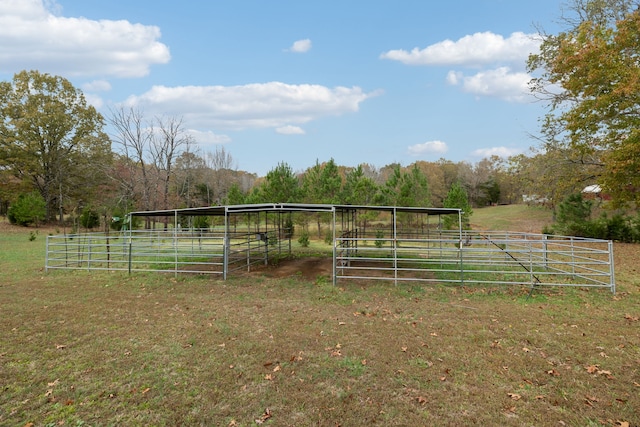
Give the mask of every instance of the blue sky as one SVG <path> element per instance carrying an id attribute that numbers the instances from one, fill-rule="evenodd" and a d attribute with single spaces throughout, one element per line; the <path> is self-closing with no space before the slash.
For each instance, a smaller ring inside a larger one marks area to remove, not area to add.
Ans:
<path id="1" fill-rule="evenodd" d="M 287 162 L 296 172 L 333 157 L 339 165 L 352 166 L 365 162 L 378 167 L 394 162 L 407 165 L 417 160 L 435 161 L 440 158 L 474 163 L 492 154 L 506 156 L 523 152 L 536 143 L 529 135 L 537 133 L 539 119 L 545 108 L 526 93 L 525 57 L 537 49 L 536 25 L 553 34 L 563 1 L 559 0 L 463 0 L 437 1 L 415 0 L 375 1 L 294 0 L 175 1 L 157 0 L 0 0 L 0 79 L 9 80 L 19 70 L 32 69 L 67 77 L 103 114 L 120 107 L 140 109 L 149 120 L 156 115 L 181 117 L 203 154 L 222 144 L 240 169 L 263 175 L 280 162 Z"/>

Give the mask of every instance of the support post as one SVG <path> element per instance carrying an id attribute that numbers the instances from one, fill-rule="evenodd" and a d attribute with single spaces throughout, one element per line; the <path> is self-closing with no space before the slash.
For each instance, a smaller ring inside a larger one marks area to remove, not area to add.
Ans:
<path id="1" fill-rule="evenodd" d="M 616 292 L 614 266 L 614 250 L 613 243 L 612 241 L 608 241 L 609 262 L 610 274 L 610 287 L 611 291 L 614 296 Z"/>

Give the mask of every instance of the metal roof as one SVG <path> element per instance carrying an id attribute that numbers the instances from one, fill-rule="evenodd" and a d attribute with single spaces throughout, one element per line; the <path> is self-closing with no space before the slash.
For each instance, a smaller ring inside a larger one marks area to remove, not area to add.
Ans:
<path id="1" fill-rule="evenodd" d="M 439 208 L 417 207 L 387 206 L 323 204 L 279 203 L 263 203 L 259 204 L 230 205 L 222 206 L 213 206 L 166 210 L 144 211 L 131 212 L 130 215 L 135 216 L 159 217 L 166 216 L 223 216 L 228 214 L 254 212 L 346 212 L 362 210 L 370 210 L 392 212 L 416 213 L 430 215 L 458 215 L 461 210 L 457 208 Z"/>

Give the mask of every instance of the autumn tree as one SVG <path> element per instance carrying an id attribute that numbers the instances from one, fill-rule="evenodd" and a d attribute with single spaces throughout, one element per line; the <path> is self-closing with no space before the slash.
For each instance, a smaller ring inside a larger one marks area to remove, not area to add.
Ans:
<path id="1" fill-rule="evenodd" d="M 567 29 L 556 35 L 542 34 L 543 39 L 539 53 L 529 56 L 528 67 L 530 72 L 540 71 L 540 75 L 531 82 L 531 91 L 548 102 L 549 110 L 542 123 L 542 133 L 546 145 L 566 155 L 566 161 L 576 165 L 575 171 L 585 178 L 585 185 L 592 175 L 613 198 L 617 204 L 640 200 L 640 75 L 638 55 L 640 48 L 640 2 L 629 0 L 573 0 L 571 7 L 572 14 L 564 19 Z"/>
<path id="2" fill-rule="evenodd" d="M 198 187 L 204 181 L 204 177 L 207 170 L 205 161 L 202 157 L 198 155 L 187 146 L 185 150 L 176 158 L 175 167 L 175 183 L 177 195 L 180 199 L 181 204 L 189 208 L 202 205 L 202 201 L 198 199 Z"/>
<path id="3" fill-rule="evenodd" d="M 111 158 L 110 141 L 103 131 L 104 119 L 93 106 L 88 105 L 82 92 L 64 78 L 34 71 L 22 71 L 14 75 L 12 82 L 0 82 L 0 167 L 9 170 L 19 179 L 28 181 L 43 197 L 46 207 L 45 220 L 52 220 L 57 209 L 62 221 L 66 205 L 70 210 L 94 195 L 96 186 L 104 182 L 104 171 Z"/>

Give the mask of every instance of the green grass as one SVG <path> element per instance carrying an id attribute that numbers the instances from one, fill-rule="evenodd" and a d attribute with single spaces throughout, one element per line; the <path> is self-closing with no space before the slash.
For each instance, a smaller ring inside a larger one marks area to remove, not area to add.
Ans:
<path id="1" fill-rule="evenodd" d="M 541 233 L 544 226 L 552 223 L 552 211 L 547 208 L 539 206 L 528 206 L 524 204 L 519 204 L 515 205 L 505 205 L 481 208 L 475 208 L 471 217 L 472 228 L 476 229 L 510 231 L 521 231 L 535 233 Z"/>
<path id="2" fill-rule="evenodd" d="M 537 425 L 608 426 L 640 424 L 640 308 L 640 284 L 634 271 L 639 250 L 630 244 L 620 264 L 619 294 L 578 289 L 540 290 L 527 300 L 528 289 L 373 283 L 346 284 L 335 288 L 328 282 L 305 281 L 301 277 L 220 280 L 207 276 L 61 271 L 44 274 L 44 233 L 31 243 L 28 229 L 11 229 L 0 234 L 0 425 L 170 426 L 179 425 L 252 426 L 258 421 L 275 426 Z"/>

